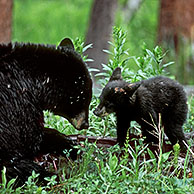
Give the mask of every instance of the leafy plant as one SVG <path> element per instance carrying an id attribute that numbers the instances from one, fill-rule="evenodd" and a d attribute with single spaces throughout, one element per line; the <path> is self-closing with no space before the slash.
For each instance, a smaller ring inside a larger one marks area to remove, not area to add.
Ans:
<path id="1" fill-rule="evenodd" d="M 128 50 L 129 49 L 125 49 L 126 40 L 127 34 L 122 28 L 118 27 L 114 27 L 113 30 L 113 41 L 108 43 L 112 46 L 112 47 L 111 51 L 107 50 L 103 50 L 110 55 L 110 59 L 108 63 L 109 64 L 102 64 L 102 65 L 104 72 L 100 73 L 99 73 L 95 76 L 103 76 L 106 78 L 102 80 L 100 80 L 100 84 L 105 85 L 108 81 L 109 77 L 112 75 L 112 71 L 117 67 L 121 67 L 122 71 L 123 78 L 127 81 L 134 82 L 149 78 L 154 76 L 161 75 L 165 75 L 168 73 L 164 70 L 170 65 L 174 63 L 172 62 L 164 63 L 164 58 L 166 55 L 166 53 L 163 53 L 162 48 L 158 46 L 155 47 L 152 51 L 148 49 L 145 43 L 142 45 L 143 56 L 138 57 L 132 56 L 129 55 Z M 129 63 L 131 59 L 132 60 L 134 61 L 136 65 L 138 70 L 136 71 L 132 70 Z"/>
<path id="2" fill-rule="evenodd" d="M 14 191 L 13 186 L 14 188 L 14 184 L 16 180 L 17 179 L 12 179 L 8 182 L 7 183 L 6 173 L 6 169 L 4 166 L 2 172 L 2 176 L 1 180 L 2 178 L 2 183 L 0 185 L 0 191 L 1 191 L 0 193 L 4 194 L 8 194 L 13 192 Z"/>
<path id="3" fill-rule="evenodd" d="M 85 46 L 84 47 L 84 43 L 83 39 L 77 37 L 73 43 L 76 51 L 82 56 L 82 58 L 85 62 L 89 62 L 93 61 L 92 59 L 88 59 L 87 56 L 84 55 L 84 52 L 87 50 L 92 48 L 92 44 L 89 44 Z"/>

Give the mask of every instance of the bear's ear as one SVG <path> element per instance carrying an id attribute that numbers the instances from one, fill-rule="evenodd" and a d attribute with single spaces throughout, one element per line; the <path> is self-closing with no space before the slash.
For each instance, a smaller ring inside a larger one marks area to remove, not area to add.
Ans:
<path id="1" fill-rule="evenodd" d="M 72 41 L 68 38 L 64 38 L 60 43 L 58 46 L 59 47 L 66 47 L 70 48 L 74 50 L 74 46 Z"/>
<path id="2" fill-rule="evenodd" d="M 121 68 L 119 67 L 118 67 L 113 71 L 112 76 L 111 76 L 109 81 L 120 80 L 122 80 L 121 72 Z"/>

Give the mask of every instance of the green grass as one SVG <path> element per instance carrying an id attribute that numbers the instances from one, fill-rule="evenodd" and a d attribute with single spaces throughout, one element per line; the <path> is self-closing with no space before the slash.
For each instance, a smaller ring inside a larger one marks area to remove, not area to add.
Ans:
<path id="1" fill-rule="evenodd" d="M 77 0 L 66 0 L 68 1 L 60 0 L 53 1 L 51 0 L 16 0 L 14 1 L 13 24 L 13 33 L 12 40 L 15 41 L 29 42 L 42 43 L 56 44 L 64 37 L 69 37 L 73 39 L 77 37 L 84 37 L 87 30 L 87 26 L 90 12 L 91 0 L 83 0 L 85 1 Z"/>
<path id="2" fill-rule="evenodd" d="M 126 146 L 125 153 L 123 157 L 118 158 L 116 154 L 120 153 L 120 149 L 118 146 L 114 146 L 106 150 L 106 151 L 96 147 L 96 145 L 85 142 L 85 148 L 80 148 L 83 152 L 82 157 L 78 162 L 69 162 L 70 170 L 71 171 L 66 179 L 67 169 L 64 169 L 64 178 L 59 182 L 56 181 L 56 177 L 47 178 L 48 184 L 43 186 L 38 186 L 36 182 L 38 175 L 33 173 L 24 186 L 16 189 L 18 190 L 13 190 L 12 186 L 14 181 L 6 183 L 5 178 L 0 190 L 1 193 L 51 193 L 60 193 L 60 192 L 69 194 L 74 193 L 81 193 L 102 194 L 106 193 L 110 194 L 117 193 L 126 193 L 133 194 L 146 193 L 153 194 L 157 193 L 180 194 L 184 193 L 189 194 L 194 192 L 194 178 L 187 178 L 188 172 L 184 173 L 183 177 L 179 179 L 179 168 L 177 172 L 169 171 L 174 167 L 179 167 L 181 164 L 174 166 L 173 160 L 167 162 L 168 154 L 162 154 L 161 156 L 162 160 L 159 165 L 157 158 L 154 155 L 144 144 L 136 145 L 135 150 L 129 146 Z M 189 158 L 185 161 L 185 169 L 189 170 L 188 166 Z M 152 159 L 145 160 L 145 154 L 149 154 Z M 131 160 L 127 159 L 130 155 Z M 191 172 L 194 173 L 194 167 Z M 160 168 L 158 169 L 158 164 Z"/>

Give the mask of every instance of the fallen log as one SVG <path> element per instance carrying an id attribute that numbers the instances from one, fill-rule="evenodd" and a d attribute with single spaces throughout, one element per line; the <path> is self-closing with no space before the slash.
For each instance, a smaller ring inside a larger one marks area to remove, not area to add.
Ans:
<path id="1" fill-rule="evenodd" d="M 80 144 L 82 142 L 87 140 L 90 143 L 96 143 L 97 147 L 103 147 L 105 148 L 113 146 L 117 144 L 116 138 L 112 137 L 105 137 L 93 136 L 75 135 L 69 135 L 68 137 Z M 140 136 L 131 134 L 129 137 L 129 144 L 134 150 L 135 146 L 135 141 L 143 137 Z M 163 152 L 168 152 L 173 149 L 172 145 L 170 144 L 166 144 L 164 141 L 163 145 L 163 149 L 162 147 Z M 149 144 L 149 149 L 153 151 L 157 151 L 159 148 L 157 144 Z"/>

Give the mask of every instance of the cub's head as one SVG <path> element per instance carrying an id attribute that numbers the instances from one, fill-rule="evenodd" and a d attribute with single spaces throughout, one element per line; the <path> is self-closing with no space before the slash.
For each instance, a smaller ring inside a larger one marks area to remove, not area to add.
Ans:
<path id="1" fill-rule="evenodd" d="M 96 116 L 103 117 L 109 114 L 114 112 L 118 112 L 126 108 L 127 107 L 131 106 L 135 103 L 136 97 L 135 91 L 137 90 L 140 85 L 140 83 L 129 84 L 122 79 L 121 72 L 121 70 L 118 66 L 113 72 L 112 76 L 111 76 L 109 81 L 102 91 L 102 92 L 100 96 L 100 103 L 95 110 L 94 113 Z"/>

